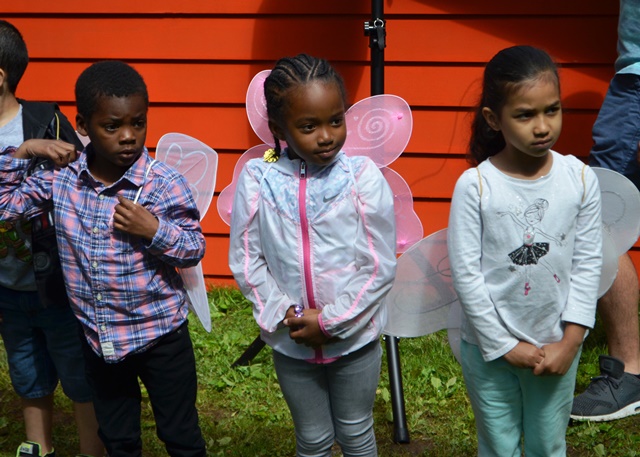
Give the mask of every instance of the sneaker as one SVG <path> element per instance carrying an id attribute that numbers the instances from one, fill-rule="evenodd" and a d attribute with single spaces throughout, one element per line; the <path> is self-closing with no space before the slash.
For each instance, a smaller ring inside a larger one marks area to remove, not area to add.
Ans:
<path id="1" fill-rule="evenodd" d="M 586 391 L 575 397 L 570 417 L 575 420 L 608 421 L 622 418 L 640 413 L 640 377 L 624 372 L 624 363 L 617 358 L 601 355 L 599 361 L 601 375 L 593 378 Z"/>
<path id="2" fill-rule="evenodd" d="M 25 441 L 19 446 L 15 457 L 55 457 L 55 449 L 43 456 L 41 456 L 41 447 L 38 443 L 30 441 Z"/>

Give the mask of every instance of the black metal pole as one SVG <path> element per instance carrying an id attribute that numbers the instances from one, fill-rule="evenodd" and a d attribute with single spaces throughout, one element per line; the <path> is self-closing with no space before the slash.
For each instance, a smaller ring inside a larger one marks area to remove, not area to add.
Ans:
<path id="1" fill-rule="evenodd" d="M 244 352 L 231 366 L 234 368 L 238 366 L 245 366 L 249 364 L 265 345 L 264 341 L 261 338 L 259 334 Z"/>
<path id="2" fill-rule="evenodd" d="M 386 347 L 388 372 L 390 385 L 392 409 L 394 424 L 394 443 L 410 443 L 409 433 L 406 421 L 406 416 L 403 389 L 401 369 L 398 343 L 400 339 L 388 335 L 384 335 Z"/>
<path id="3" fill-rule="evenodd" d="M 406 421 L 406 417 L 398 343 L 399 339 L 395 337 L 385 335 L 385 339 L 393 415 L 394 421 L 394 443 L 409 443 L 410 439 Z M 371 60 L 371 95 L 384 94 L 384 50 L 386 46 L 386 32 L 383 7 L 383 0 L 372 0 L 372 11 L 371 22 L 365 22 L 365 35 L 370 38 Z"/>
<path id="4" fill-rule="evenodd" d="M 372 0 L 372 19 L 370 23 L 366 23 L 365 33 L 370 37 L 371 61 L 371 95 L 378 95 L 384 93 L 384 49 L 386 46 L 386 31 L 384 19 L 383 0 Z"/>

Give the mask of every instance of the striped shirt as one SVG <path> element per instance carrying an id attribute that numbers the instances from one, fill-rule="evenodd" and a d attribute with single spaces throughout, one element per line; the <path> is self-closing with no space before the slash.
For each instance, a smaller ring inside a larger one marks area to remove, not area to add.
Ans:
<path id="1" fill-rule="evenodd" d="M 186 293 L 176 268 L 196 266 L 205 253 L 205 242 L 199 222 L 199 213 L 186 181 L 176 170 L 161 162 L 153 162 L 146 149 L 139 158 L 116 183 L 106 186 L 92 177 L 87 166 L 87 155 L 92 153 L 90 145 L 76 162 L 60 170 L 42 170 L 23 180 L 29 160 L 12 158 L 14 148 L 9 148 L 0 155 L 0 219 L 10 220 L 37 215 L 53 199 L 56 232 L 67 292 L 74 312 L 81 323 L 87 340 L 95 352 L 109 362 L 120 362 L 126 355 L 145 350 L 160 337 L 178 328 L 186 319 L 188 311 Z M 118 195 L 133 201 L 141 187 L 139 202 L 159 220 L 159 227 L 151 243 L 113 228 L 113 217 Z"/>

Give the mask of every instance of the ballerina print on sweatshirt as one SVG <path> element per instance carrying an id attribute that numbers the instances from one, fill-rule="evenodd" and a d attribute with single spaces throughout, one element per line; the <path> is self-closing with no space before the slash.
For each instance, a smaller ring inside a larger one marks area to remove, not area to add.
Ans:
<path id="1" fill-rule="evenodd" d="M 538 198 L 524 210 L 524 221 L 511 211 L 502 212 L 498 212 L 499 216 L 509 215 L 515 223 L 523 228 L 523 245 L 509 253 L 508 255 L 514 265 L 521 266 L 525 268 L 525 279 L 524 294 L 526 297 L 531 289 L 530 284 L 530 269 L 534 265 L 541 265 L 552 274 L 556 282 L 560 284 L 560 278 L 553 270 L 550 264 L 542 258 L 550 251 L 550 242 L 535 242 L 536 235 L 541 235 L 547 239 L 555 242 L 559 246 L 563 245 L 564 234 L 557 238 L 546 233 L 538 226 L 544 217 L 545 212 L 549 206 L 549 202 L 546 199 Z"/>

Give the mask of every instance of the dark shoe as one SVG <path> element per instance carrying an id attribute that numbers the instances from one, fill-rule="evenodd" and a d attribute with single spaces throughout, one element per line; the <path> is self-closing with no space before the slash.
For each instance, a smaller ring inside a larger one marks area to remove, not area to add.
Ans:
<path id="1" fill-rule="evenodd" d="M 571 414 L 571 418 L 575 420 L 608 421 L 622 418 L 640 413 L 640 377 L 624 372 L 624 363 L 617 358 L 601 355 L 599 361 L 601 375 L 593 378 L 587 390 L 574 398 Z"/>
<path id="2" fill-rule="evenodd" d="M 16 453 L 16 457 L 55 457 L 55 449 L 43 456 L 41 454 L 41 448 L 40 444 L 30 441 L 24 441 L 19 447 Z"/>

